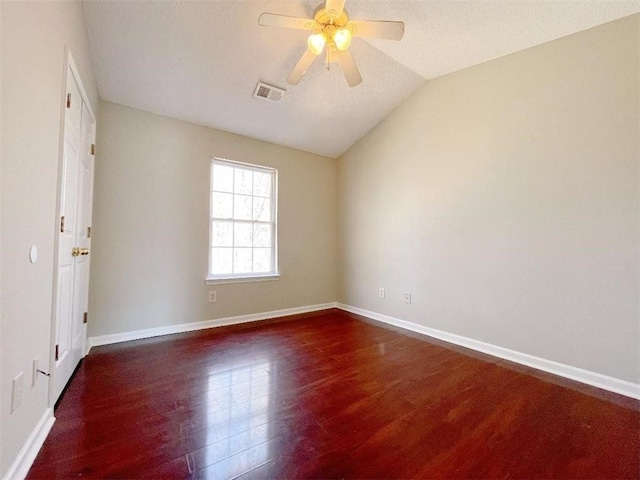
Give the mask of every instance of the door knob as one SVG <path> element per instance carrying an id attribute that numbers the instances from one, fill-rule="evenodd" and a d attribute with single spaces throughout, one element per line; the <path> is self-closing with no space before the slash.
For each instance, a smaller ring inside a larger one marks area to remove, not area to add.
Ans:
<path id="1" fill-rule="evenodd" d="M 90 251 L 90 250 L 86 248 L 74 247 L 73 247 L 72 251 L 72 255 L 73 257 L 82 256 L 80 255 L 84 256 L 89 255 Z"/>

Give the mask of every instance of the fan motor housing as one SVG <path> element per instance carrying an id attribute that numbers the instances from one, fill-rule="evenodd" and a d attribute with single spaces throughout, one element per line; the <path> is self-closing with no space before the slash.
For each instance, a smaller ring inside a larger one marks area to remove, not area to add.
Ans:
<path id="1" fill-rule="evenodd" d="M 314 20 L 321 26 L 325 26 L 329 24 L 332 24 L 339 28 L 345 27 L 349 21 L 348 13 L 343 9 L 342 14 L 336 17 L 334 14 L 337 12 L 333 11 L 327 12 L 324 6 L 320 6 L 316 11 L 314 15 Z"/>

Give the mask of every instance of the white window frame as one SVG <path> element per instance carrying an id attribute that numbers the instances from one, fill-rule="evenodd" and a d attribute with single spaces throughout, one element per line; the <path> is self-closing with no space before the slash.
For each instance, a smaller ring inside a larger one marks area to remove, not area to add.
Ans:
<path id="1" fill-rule="evenodd" d="M 278 169 L 226 159 L 213 157 L 211 161 L 210 166 L 209 209 L 209 222 L 208 263 L 207 269 L 208 273 L 205 282 L 208 285 L 230 283 L 237 283 L 261 281 L 276 280 L 280 278 L 278 266 L 277 204 L 278 200 Z M 211 274 L 213 227 L 213 220 L 229 220 L 213 218 L 212 209 L 213 177 L 213 169 L 215 164 L 229 166 L 235 168 L 240 168 L 270 174 L 272 178 L 271 203 L 271 219 L 272 265 L 273 271 L 266 273 Z"/>

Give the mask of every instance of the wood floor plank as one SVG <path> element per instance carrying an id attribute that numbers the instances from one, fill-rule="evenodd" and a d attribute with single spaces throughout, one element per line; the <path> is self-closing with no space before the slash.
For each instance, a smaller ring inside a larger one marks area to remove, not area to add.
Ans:
<path id="1" fill-rule="evenodd" d="M 640 402 L 393 327 L 381 326 L 359 316 L 335 310 L 245 325 L 187 333 L 94 348 L 82 363 L 55 411 L 56 421 L 27 478 L 205 478 L 210 479 L 333 478 L 638 478 L 640 467 Z"/>

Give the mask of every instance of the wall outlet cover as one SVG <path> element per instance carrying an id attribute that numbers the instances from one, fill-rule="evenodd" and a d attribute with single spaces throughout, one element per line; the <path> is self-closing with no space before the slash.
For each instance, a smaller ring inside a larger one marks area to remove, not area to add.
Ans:
<path id="1" fill-rule="evenodd" d="M 12 384 L 11 411 L 12 414 L 20 405 L 22 401 L 22 392 L 23 372 L 21 372 L 13 379 Z"/>

